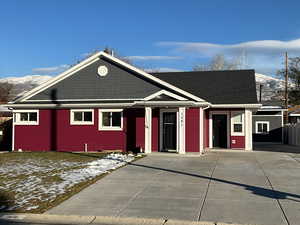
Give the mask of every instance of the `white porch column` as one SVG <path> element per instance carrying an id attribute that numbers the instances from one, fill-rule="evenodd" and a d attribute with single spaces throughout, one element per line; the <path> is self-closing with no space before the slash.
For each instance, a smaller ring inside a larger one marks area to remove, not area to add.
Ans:
<path id="1" fill-rule="evenodd" d="M 202 107 L 200 107 L 199 110 L 199 150 L 200 154 L 203 154 L 204 148 L 204 128 L 203 130 L 204 122 L 204 111 Z"/>
<path id="2" fill-rule="evenodd" d="M 12 151 L 15 151 L 15 116 L 16 116 L 14 112 L 13 112 L 12 127 Z"/>
<path id="3" fill-rule="evenodd" d="M 178 153 L 181 154 L 185 154 L 185 107 L 179 107 L 178 117 L 179 115 L 178 122 L 179 120 L 178 129 Z"/>
<path id="4" fill-rule="evenodd" d="M 145 153 L 151 153 L 152 149 L 152 108 L 150 107 L 145 107 Z"/>
<path id="5" fill-rule="evenodd" d="M 245 150 L 253 150 L 253 146 L 252 133 L 252 111 L 249 109 L 245 109 Z"/>

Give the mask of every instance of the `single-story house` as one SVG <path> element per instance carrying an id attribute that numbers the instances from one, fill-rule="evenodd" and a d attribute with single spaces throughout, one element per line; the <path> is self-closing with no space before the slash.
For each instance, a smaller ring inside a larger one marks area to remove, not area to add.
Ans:
<path id="1" fill-rule="evenodd" d="M 252 128 L 253 132 L 253 141 L 256 142 L 283 142 L 284 128 L 283 130 L 284 122 L 284 112 L 287 110 L 283 108 L 281 102 L 267 101 L 266 102 L 262 102 L 262 107 L 259 109 L 254 113 L 253 114 L 253 118 L 252 122 L 253 122 Z"/>
<path id="2" fill-rule="evenodd" d="M 300 107 L 299 107 L 297 108 L 296 108 L 289 110 L 288 116 L 289 122 L 289 123 L 293 124 L 300 123 Z"/>
<path id="3" fill-rule="evenodd" d="M 187 152 L 194 152 L 203 153 L 204 149 L 208 148 L 243 149 L 252 150 L 252 112 L 258 109 L 261 105 L 257 102 L 254 70 L 187 72 L 148 73 L 104 52 L 98 52 L 54 78 L 37 87 L 7 105 L 13 109 L 14 116 L 13 129 L 13 150 L 48 151 L 52 150 L 63 151 L 83 151 L 120 150 L 127 151 L 136 149 L 146 153 L 161 151 L 176 152 L 183 154 Z"/>
<path id="4" fill-rule="evenodd" d="M 11 130 L 12 122 L 11 124 L 12 115 L 13 115 L 12 111 L 2 105 L 0 105 L 0 151 L 2 150 L 6 150 L 6 151 L 11 149 Z"/>

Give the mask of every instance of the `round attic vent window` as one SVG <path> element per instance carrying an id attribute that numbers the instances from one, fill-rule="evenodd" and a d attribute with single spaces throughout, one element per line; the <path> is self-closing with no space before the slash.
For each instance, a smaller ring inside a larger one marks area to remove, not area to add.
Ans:
<path id="1" fill-rule="evenodd" d="M 98 69 L 98 74 L 101 76 L 106 76 L 108 72 L 108 68 L 106 66 L 102 65 L 103 66 L 99 66 Z"/>

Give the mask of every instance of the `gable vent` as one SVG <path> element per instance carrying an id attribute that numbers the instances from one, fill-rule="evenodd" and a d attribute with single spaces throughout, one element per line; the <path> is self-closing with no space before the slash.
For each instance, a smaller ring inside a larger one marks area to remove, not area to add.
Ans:
<path id="1" fill-rule="evenodd" d="M 102 65 L 98 67 L 98 74 L 101 76 L 106 76 L 108 73 L 108 68 L 104 65 Z"/>

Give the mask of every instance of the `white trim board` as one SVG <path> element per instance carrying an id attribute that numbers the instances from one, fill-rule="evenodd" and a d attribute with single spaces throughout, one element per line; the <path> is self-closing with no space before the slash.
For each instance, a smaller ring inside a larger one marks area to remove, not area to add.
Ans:
<path id="1" fill-rule="evenodd" d="M 169 89 L 182 94 L 196 101 L 201 102 L 205 102 L 205 100 L 194 95 L 181 89 L 162 80 L 154 76 L 123 61 L 106 53 L 102 51 L 97 53 L 86 59 L 80 63 L 70 68 L 64 72 L 28 92 L 24 95 L 15 101 L 18 102 L 23 102 L 37 94 L 52 86 L 70 76 L 82 69 L 86 67 L 99 60 L 101 55 L 102 56 L 103 56 L 114 62 L 115 62 L 135 72 L 143 77 L 145 77 L 159 84 L 164 86 Z"/>
<path id="2" fill-rule="evenodd" d="M 70 125 L 94 125 L 94 109 L 70 109 Z M 81 113 L 88 112 L 92 112 L 92 121 L 75 121 L 74 118 L 74 112 L 83 112 Z"/>
<path id="3" fill-rule="evenodd" d="M 268 134 L 270 130 L 269 127 L 270 129 L 270 122 L 268 121 L 255 121 L 255 133 L 258 134 Z M 259 132 L 258 131 L 258 124 L 267 124 L 267 133 Z"/>
<path id="4" fill-rule="evenodd" d="M 283 115 L 279 114 L 281 115 L 257 115 L 255 114 L 251 116 L 256 117 L 272 117 L 277 116 L 275 117 L 280 117 Z"/>
<path id="5" fill-rule="evenodd" d="M 64 102 L 72 101 L 76 102 L 93 101 L 131 101 L 144 100 L 140 98 L 129 98 L 127 99 L 64 99 L 54 100 L 57 102 L 62 102 L 66 101 Z M 53 100 L 30 100 L 30 102 L 53 102 Z"/>
<path id="6" fill-rule="evenodd" d="M 98 109 L 98 130 L 101 131 L 122 131 L 123 129 L 123 109 Z M 113 126 L 103 126 L 102 121 L 102 113 L 105 112 L 120 112 L 121 114 L 121 125 L 120 127 L 116 126 L 115 127 Z"/>
<path id="7" fill-rule="evenodd" d="M 39 110 L 33 109 L 23 109 L 21 110 L 13 110 L 13 115 L 14 125 L 24 125 L 28 126 L 35 125 L 33 126 L 39 125 Z M 20 121 L 20 113 L 37 113 L 37 121 Z"/>
<path id="8" fill-rule="evenodd" d="M 148 96 L 143 99 L 143 100 L 148 101 L 152 99 L 161 95 L 166 95 L 177 100 L 184 101 L 182 100 L 187 100 L 187 99 L 180 96 L 172 93 L 168 91 L 164 90 L 161 90 Z"/>
<path id="9" fill-rule="evenodd" d="M 211 108 L 251 108 L 258 109 L 263 105 L 261 104 L 213 104 L 212 103 Z"/>
<path id="10" fill-rule="evenodd" d="M 152 152 L 152 108 L 150 107 L 145 107 L 145 140 L 145 153 L 147 154 Z"/>

